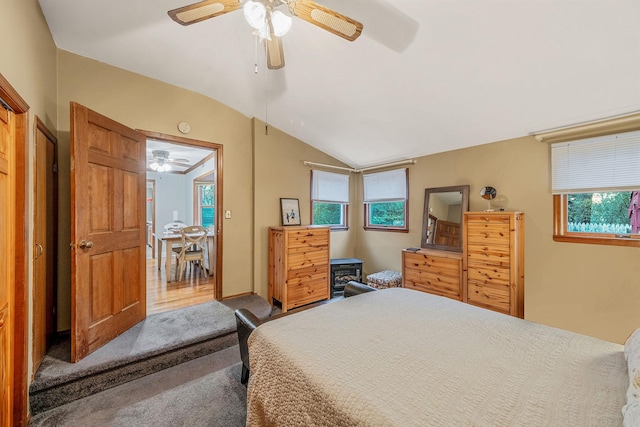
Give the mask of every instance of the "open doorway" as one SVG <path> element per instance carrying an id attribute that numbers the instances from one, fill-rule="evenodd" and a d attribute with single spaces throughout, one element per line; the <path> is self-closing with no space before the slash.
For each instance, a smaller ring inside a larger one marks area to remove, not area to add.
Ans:
<path id="1" fill-rule="evenodd" d="M 147 153 L 147 214 L 147 315 L 193 305 L 221 298 L 222 238 L 221 210 L 222 194 L 222 146 L 218 144 L 156 133 L 142 131 L 147 137 L 146 149 Z M 206 269 L 190 267 L 182 278 L 177 277 L 177 253 L 181 243 L 178 231 L 181 226 L 202 225 L 208 230 Z"/>

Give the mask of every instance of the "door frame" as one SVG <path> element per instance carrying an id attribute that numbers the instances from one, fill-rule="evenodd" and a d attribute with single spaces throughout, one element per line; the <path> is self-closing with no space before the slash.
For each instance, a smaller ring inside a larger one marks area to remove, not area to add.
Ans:
<path id="1" fill-rule="evenodd" d="M 154 179 L 146 179 L 147 186 L 145 190 L 145 196 L 149 185 L 151 183 L 152 201 L 151 229 L 151 233 L 157 233 L 156 232 L 156 180 Z M 156 250 L 156 241 L 152 234 L 150 237 L 148 230 L 147 231 L 148 240 L 150 238 L 151 250 L 152 258 L 155 258 Z M 146 217 L 146 211 L 145 214 Z"/>
<path id="2" fill-rule="evenodd" d="M 216 196 L 216 211 L 215 215 L 216 227 L 216 235 L 214 240 L 215 260 L 215 273 L 214 299 L 219 301 L 222 300 L 222 260 L 223 256 L 222 252 L 223 242 L 223 212 L 222 208 L 223 204 L 223 145 L 211 142 L 187 138 L 155 132 L 136 129 L 136 131 L 142 133 L 149 139 L 155 139 L 181 145 L 193 146 L 216 151 Z"/>
<path id="3" fill-rule="evenodd" d="M 58 152 L 58 144 L 57 137 L 51 132 L 37 115 L 34 115 L 34 157 L 33 161 L 34 171 L 34 176 L 36 176 L 37 156 L 37 131 L 41 132 L 45 137 L 49 143 L 53 144 L 53 170 L 54 178 L 52 183 L 53 201 L 51 208 L 54 229 L 51 235 L 52 239 L 49 245 L 50 253 L 52 257 L 52 283 L 47 285 L 47 300 L 45 305 L 47 310 L 51 309 L 52 313 L 46 312 L 46 323 L 45 334 L 51 330 L 51 336 L 47 333 L 45 351 L 48 349 L 51 343 L 50 341 L 57 331 L 57 283 L 58 243 L 58 195 L 59 193 L 57 176 Z M 33 199 L 34 219 L 38 208 L 37 203 L 36 192 L 38 184 L 37 179 L 34 179 L 34 184 L 31 190 L 34 198 Z M 32 377 L 34 376 L 38 366 L 42 362 L 34 359 L 34 352 L 32 348 L 31 356 L 32 358 Z M 37 227 L 34 227 L 32 235 L 32 247 L 35 249 L 37 241 Z M 31 260 L 34 272 L 37 258 L 35 253 Z M 31 297 L 34 308 L 36 295 L 33 291 Z M 32 328 L 32 342 L 36 339 L 35 332 Z M 34 273 L 34 283 L 33 289 L 36 288 L 35 282 L 36 278 Z M 50 292 L 52 293 L 50 302 L 48 297 Z M 33 322 L 35 312 L 31 317 Z M 50 285 L 53 289 L 48 289 Z"/>
<path id="4" fill-rule="evenodd" d="M 28 131 L 29 118 L 28 113 L 30 107 L 6 79 L 0 73 L 0 98 L 12 108 L 16 122 L 15 133 L 15 198 L 16 202 L 15 211 L 15 238 L 13 243 L 15 249 L 14 272 L 13 294 L 14 298 L 13 315 L 13 340 L 14 344 L 13 365 L 13 392 L 12 418 L 15 426 L 27 426 L 27 334 L 28 286 L 30 279 L 28 272 L 29 247 L 27 243 L 30 232 L 28 217 L 29 210 L 28 199 L 28 190 L 30 183 L 27 160 L 29 156 Z"/>

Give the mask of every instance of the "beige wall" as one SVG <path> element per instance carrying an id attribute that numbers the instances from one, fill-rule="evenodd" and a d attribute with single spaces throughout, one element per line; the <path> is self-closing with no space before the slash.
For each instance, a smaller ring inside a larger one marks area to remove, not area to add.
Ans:
<path id="1" fill-rule="evenodd" d="M 253 121 L 219 102 L 192 92 L 64 51 L 59 51 L 58 107 L 60 138 L 60 184 L 61 192 L 59 201 L 62 213 L 60 222 L 59 313 L 58 330 L 64 330 L 70 327 L 70 253 L 68 245 L 70 238 L 69 205 L 69 101 L 78 102 L 129 127 L 179 136 L 176 125 L 181 121 L 189 121 L 192 131 L 187 137 L 223 145 L 223 210 L 232 210 L 232 218 L 223 220 L 223 296 L 230 296 L 254 291 L 267 298 L 267 249 L 266 232 L 268 225 L 279 225 L 279 197 L 299 197 L 303 221 L 309 218 L 309 169 L 301 164 L 305 160 L 337 163 L 335 159 L 270 126 L 268 135 L 264 135 L 264 124 L 260 122 L 253 133 Z M 332 253 L 351 255 L 347 233 L 332 233 L 337 236 L 332 243 Z"/>
<path id="2" fill-rule="evenodd" d="M 225 219 L 223 225 L 223 296 L 252 291 L 252 278 L 248 269 L 238 267 L 238 260 L 246 259 L 246 254 L 251 252 L 251 198 L 252 194 L 251 171 L 251 132 L 250 119 L 214 100 L 180 88 L 64 51 L 58 51 L 59 70 L 58 123 L 60 142 L 60 178 L 59 183 L 61 191 L 59 202 L 61 214 L 60 228 L 59 279 L 58 303 L 59 311 L 58 330 L 70 328 L 70 266 L 69 177 L 70 170 L 69 137 L 70 128 L 69 101 L 75 101 L 132 128 L 182 136 L 177 129 L 177 124 L 182 121 L 188 121 L 192 128 L 189 138 L 223 144 L 223 208 L 233 211 L 233 219 Z"/>
<path id="3" fill-rule="evenodd" d="M 255 205 L 254 232 L 254 271 L 255 291 L 266 299 L 268 295 L 268 227 L 281 225 L 280 212 L 280 198 L 299 198 L 301 222 L 305 226 L 311 223 L 310 189 L 311 169 L 303 164 L 304 160 L 339 166 L 346 166 L 330 156 L 270 126 L 266 136 L 264 122 L 255 119 L 254 143 L 254 194 Z M 355 225 L 348 231 L 331 231 L 331 258 L 354 257 L 356 238 L 354 230 L 361 222 L 356 219 L 351 210 L 349 223 Z M 350 184 L 353 190 L 358 178 L 351 175 Z"/>
<path id="4" fill-rule="evenodd" d="M 3 43 L 0 47 L 0 72 L 30 106 L 30 126 L 35 115 L 55 134 L 55 127 L 57 119 L 56 98 L 56 48 L 37 0 L 3 0 L 0 15 L 0 39 Z M 31 125 L 29 138 L 33 138 Z"/>
<path id="5" fill-rule="evenodd" d="M 549 146 L 531 136 L 418 158 L 417 164 L 410 166 L 410 181 L 409 234 L 377 232 L 359 230 L 356 256 L 365 261 L 364 270 L 369 273 L 386 269 L 401 270 L 401 248 L 420 245 L 424 192 L 424 188 L 470 184 L 470 210 L 486 210 L 486 201 L 479 196 L 481 188 L 487 185 L 496 187 L 498 195 L 492 206 L 525 212 L 525 318 L 534 321 L 608 340 L 622 343 L 631 332 L 640 325 L 640 310 L 636 307 L 640 297 L 640 281 L 636 270 L 640 256 L 637 248 L 618 247 L 554 242 L 552 238 L 553 223 L 552 198 L 549 181 Z"/>
<path id="6" fill-rule="evenodd" d="M 29 205 L 27 223 L 29 227 L 28 243 L 33 241 L 33 191 L 34 173 L 33 175 L 35 144 L 34 136 L 36 115 L 55 136 L 56 132 L 57 113 L 56 102 L 56 48 L 41 11 L 37 0 L 4 0 L 0 8 L 0 68 L 0 72 L 30 107 L 29 113 L 28 144 L 28 163 L 27 178 L 30 186 L 27 194 Z M 33 269 L 31 264 L 27 267 L 29 272 L 26 286 L 28 291 L 28 309 L 27 314 L 30 318 L 32 312 L 33 288 Z M 30 324 L 27 331 L 28 359 L 28 378 L 32 375 L 32 363 L 31 359 L 32 345 L 32 329 Z M 32 259 L 33 254 L 32 245 L 27 244 L 30 253 L 28 259 Z"/>

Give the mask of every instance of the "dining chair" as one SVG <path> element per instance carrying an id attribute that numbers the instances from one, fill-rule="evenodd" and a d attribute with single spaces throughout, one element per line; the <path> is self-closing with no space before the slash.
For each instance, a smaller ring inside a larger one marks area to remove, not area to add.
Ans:
<path id="1" fill-rule="evenodd" d="M 182 280 L 187 262 L 192 262 L 197 261 L 199 266 L 206 274 L 205 261 L 205 256 L 207 237 L 207 229 L 199 225 L 185 226 L 180 230 L 182 246 L 172 248 L 177 255 L 176 276 L 176 280 Z"/>

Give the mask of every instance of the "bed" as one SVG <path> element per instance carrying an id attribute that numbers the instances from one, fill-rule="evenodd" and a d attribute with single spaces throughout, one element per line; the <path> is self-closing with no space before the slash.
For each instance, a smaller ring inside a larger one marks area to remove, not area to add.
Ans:
<path id="1" fill-rule="evenodd" d="M 247 426 L 622 426 L 624 407 L 631 390 L 624 346 L 493 312 L 437 296 L 402 288 L 392 288 L 356 296 L 261 324 L 248 339 L 251 373 L 248 388 Z M 631 426 L 632 416 L 625 416 L 625 425 Z"/>

